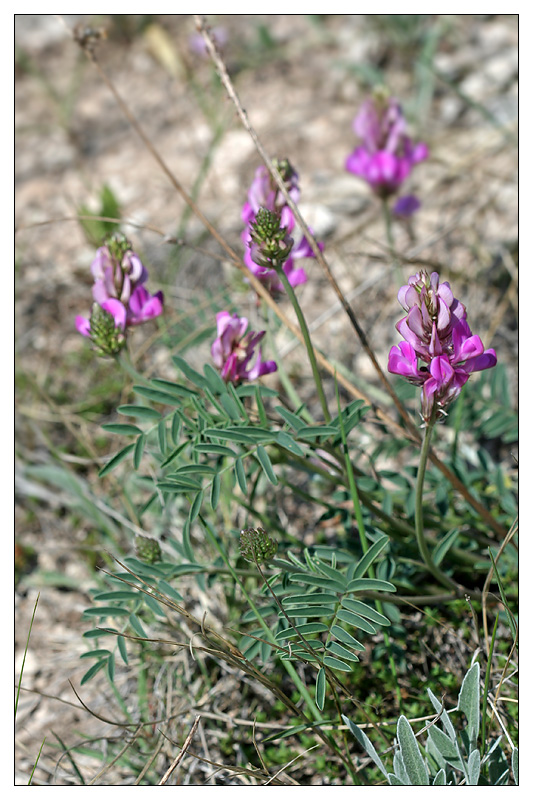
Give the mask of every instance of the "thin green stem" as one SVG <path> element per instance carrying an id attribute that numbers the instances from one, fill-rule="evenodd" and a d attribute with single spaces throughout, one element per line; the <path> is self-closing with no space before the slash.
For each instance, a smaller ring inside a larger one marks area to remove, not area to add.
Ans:
<path id="1" fill-rule="evenodd" d="M 423 491 L 424 481 L 430 447 L 431 436 L 435 421 L 435 409 L 431 418 L 427 424 L 424 432 L 417 477 L 415 507 L 415 530 L 417 542 L 420 554 L 428 569 L 438 582 L 449 589 L 456 591 L 460 589 L 458 585 L 441 571 L 439 567 L 435 565 L 431 556 L 424 534 L 423 511 Z"/>
<path id="2" fill-rule="evenodd" d="M 301 414 L 309 424 L 313 424 L 313 419 L 298 394 L 284 367 L 283 360 L 280 356 L 275 342 L 275 338 L 272 331 L 273 319 L 273 312 L 266 305 L 263 300 L 263 308 L 264 314 L 268 322 L 267 327 L 267 340 L 278 367 L 278 374 L 280 381 L 295 409 L 301 408 L 303 406 Z"/>
<path id="3" fill-rule="evenodd" d="M 130 355 L 128 351 L 125 349 L 119 352 L 115 357 L 115 360 L 118 365 L 125 373 L 136 381 L 143 385 L 149 385 L 149 381 L 140 373 L 136 369 L 132 363 Z"/>
<path id="4" fill-rule="evenodd" d="M 481 725 L 481 755 L 484 755 L 486 747 L 486 722 L 487 704 L 489 688 L 491 668 L 494 648 L 496 636 L 496 632 L 499 619 L 499 613 L 497 613 L 493 630 L 490 647 L 487 660 L 487 665 L 484 682 L 484 690 L 482 702 Z"/>
<path id="5" fill-rule="evenodd" d="M 308 327 L 300 305 L 293 288 L 288 279 L 282 267 L 275 269 L 282 282 L 287 294 L 296 314 L 304 340 L 318 395 L 326 424 L 330 421 L 331 417 L 329 413 L 320 375 L 317 362 Z"/>

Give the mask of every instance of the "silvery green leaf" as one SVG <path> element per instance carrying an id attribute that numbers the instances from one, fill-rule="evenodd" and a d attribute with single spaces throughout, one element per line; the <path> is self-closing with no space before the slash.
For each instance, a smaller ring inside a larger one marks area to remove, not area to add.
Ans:
<path id="1" fill-rule="evenodd" d="M 466 781 L 467 785 L 478 785 L 480 770 L 480 752 L 476 749 L 471 752 L 468 759 L 466 776 Z"/>
<path id="2" fill-rule="evenodd" d="M 452 741 L 448 736 L 435 725 L 433 725 L 428 730 L 428 734 L 434 745 L 446 762 L 456 769 L 463 771 L 463 763 L 458 751 L 456 741 Z"/>
<path id="3" fill-rule="evenodd" d="M 518 748 L 513 748 L 511 758 L 512 773 L 516 785 L 518 785 Z"/>
<path id="4" fill-rule="evenodd" d="M 458 705 L 458 709 L 464 712 L 467 719 L 467 733 L 469 741 L 470 752 L 475 748 L 479 732 L 479 720 L 480 712 L 479 708 L 480 700 L 479 686 L 480 678 L 480 670 L 479 663 L 475 662 L 466 674 L 463 680 L 459 696 Z"/>
<path id="5" fill-rule="evenodd" d="M 426 745 L 426 755 L 430 764 L 435 766 L 440 770 L 445 770 L 446 762 L 439 750 L 436 747 L 432 739 L 428 737 Z"/>
<path id="6" fill-rule="evenodd" d="M 369 755 L 385 777 L 390 777 L 375 749 L 371 742 L 364 732 L 354 723 L 342 714 L 342 718 L 349 728 L 351 732 L 368 755 Z"/>
<path id="7" fill-rule="evenodd" d="M 393 763 L 394 773 L 399 780 L 405 785 L 412 785 L 406 770 L 401 753 L 400 749 L 397 749 L 394 754 Z"/>
<path id="8" fill-rule="evenodd" d="M 446 774 L 444 769 L 440 769 L 437 774 L 436 774 L 432 785 L 436 786 L 437 785 L 442 785 L 442 786 L 446 785 Z"/>
<path id="9" fill-rule="evenodd" d="M 411 727 L 405 716 L 401 715 L 398 720 L 397 735 L 405 768 L 411 785 L 429 785 L 429 777 L 427 769 L 419 748 L 418 744 Z"/>
<path id="10" fill-rule="evenodd" d="M 431 702 L 437 713 L 441 714 L 440 719 L 444 726 L 449 737 L 454 741 L 456 740 L 456 735 L 454 727 L 445 709 L 443 709 L 443 705 L 433 693 L 429 687 L 427 691 Z"/>
<path id="11" fill-rule="evenodd" d="M 400 786 L 404 785 L 401 780 L 398 779 L 395 774 L 389 773 L 387 776 L 390 785 L 395 785 Z"/>

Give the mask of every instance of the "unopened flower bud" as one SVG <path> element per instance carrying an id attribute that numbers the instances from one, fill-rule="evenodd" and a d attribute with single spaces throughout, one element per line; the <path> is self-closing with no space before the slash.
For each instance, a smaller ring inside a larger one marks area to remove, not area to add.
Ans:
<path id="1" fill-rule="evenodd" d="M 271 559 L 277 551 L 278 544 L 275 540 L 271 538 L 263 528 L 259 527 L 258 528 L 245 529 L 241 531 L 240 538 L 240 548 L 242 557 L 246 560 L 255 563 L 259 565 Z"/>
<path id="2" fill-rule="evenodd" d="M 289 257 L 294 242 L 289 233 L 287 228 L 281 226 L 281 219 L 278 213 L 261 207 L 257 213 L 255 221 L 251 225 L 251 256 L 253 261 L 261 266 L 280 268 Z"/>
<path id="3" fill-rule="evenodd" d="M 111 356 L 117 354 L 124 347 L 126 339 L 124 331 L 126 312 L 123 306 L 117 301 L 109 301 L 103 305 L 109 306 L 109 308 L 105 308 L 94 302 L 89 322 L 89 335 L 93 343 L 98 354 L 104 356 Z M 114 307 L 116 303 L 117 308 Z"/>
<path id="4" fill-rule="evenodd" d="M 136 535 L 135 542 L 136 554 L 139 560 L 149 565 L 162 560 L 162 555 L 159 543 L 156 539 L 140 535 Z"/>

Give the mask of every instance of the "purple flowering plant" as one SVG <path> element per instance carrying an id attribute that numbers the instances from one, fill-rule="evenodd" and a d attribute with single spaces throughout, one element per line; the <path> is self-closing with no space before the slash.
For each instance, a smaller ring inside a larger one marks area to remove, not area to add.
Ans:
<path id="1" fill-rule="evenodd" d="M 277 697 L 286 697 L 270 677 L 273 667 L 285 670 L 299 699 L 286 707 L 306 725 L 316 720 L 316 736 L 355 783 L 359 772 L 333 724 L 325 734 L 320 725 L 354 697 L 364 634 L 378 635 L 394 681 L 402 634 L 390 626 L 396 603 L 407 616 L 409 607 L 461 602 L 468 591 L 479 601 L 484 547 L 499 548 L 503 510 L 481 479 L 473 488 L 461 480 L 461 451 L 454 472 L 431 449 L 431 434 L 447 417 L 471 376 L 496 367 L 497 356 L 470 327 L 465 306 L 438 273 L 422 271 L 398 281 L 402 318 L 395 324 L 399 340 L 382 366 L 358 318 L 356 294 L 349 301 L 339 288 L 339 300 L 355 333 L 342 339 L 338 352 L 354 361 L 352 368 L 330 358 L 315 326 L 311 329 L 297 287 L 312 281 L 303 262 L 314 257 L 312 232 L 292 205 L 300 201 L 299 177 L 288 159 L 270 162 L 258 148 L 264 164 L 257 168 L 246 198 L 230 197 L 238 230 L 236 250 L 216 231 L 215 242 L 247 281 L 245 301 L 227 298 L 221 271 L 206 288 L 206 296 L 156 335 L 158 354 L 150 363 L 150 378 L 136 372 L 123 353 L 133 329 L 161 316 L 165 302 L 161 291 L 149 292 L 149 272 L 126 238 L 117 234 L 101 244 L 92 263 L 92 309 L 89 317 L 77 316 L 76 328 L 103 356 L 112 356 L 137 381 L 126 389 L 143 398 L 138 403 L 128 398 L 116 411 L 135 420 L 135 425 L 114 420 L 103 426 L 110 434 L 134 437 L 99 470 L 103 478 L 123 462 L 141 471 L 138 484 L 128 484 L 124 499 L 136 539 L 124 563 L 130 576 L 118 571 L 112 590 L 123 580 L 130 588 L 108 606 L 109 591 L 95 599 L 105 601 L 101 613 L 125 618 L 117 651 L 127 668 L 125 649 L 141 644 L 147 671 L 152 668 L 149 625 L 164 627 L 167 621 L 152 608 L 159 601 L 173 613 L 173 635 L 183 619 L 185 635 L 173 640 L 230 665 L 232 675 L 242 671 L 251 682 L 261 671 L 261 681 Z M 380 91 L 363 104 L 353 124 L 359 142 L 346 162 L 346 169 L 367 183 L 389 216 L 408 224 L 422 204 L 417 196 L 403 192 L 414 167 L 428 158 L 428 144 L 411 140 L 399 101 Z M 197 584 L 209 604 L 211 592 L 232 626 L 245 607 L 238 629 L 195 614 L 194 593 Z M 422 425 L 402 402 L 386 370 L 417 387 Z M 418 463 L 395 475 L 389 466 L 400 440 L 414 450 Z M 82 678 L 88 681 L 103 664 L 113 676 L 115 653 L 97 648 L 95 665 Z M 371 356 L 377 387 L 354 365 L 359 352 Z M 429 511 L 425 473 L 439 489 L 439 503 Z M 199 261 L 205 254 L 185 232 L 179 242 Z M 286 334 L 300 351 L 290 360 L 284 347 Z M 327 274 L 327 263 L 319 257 L 312 267 Z M 146 493 L 138 504 L 132 497 L 139 484 Z M 212 226 L 201 213 L 196 214 L 211 234 Z M 456 493 L 465 503 L 444 503 Z M 197 204 L 187 195 L 188 206 L 194 213 Z M 178 584 L 186 574 L 192 579 L 182 587 Z"/>

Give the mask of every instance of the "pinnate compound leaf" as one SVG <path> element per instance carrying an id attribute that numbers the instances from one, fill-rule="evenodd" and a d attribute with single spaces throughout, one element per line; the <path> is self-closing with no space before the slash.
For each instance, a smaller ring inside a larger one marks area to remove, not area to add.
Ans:
<path id="1" fill-rule="evenodd" d="M 405 769 L 411 785 L 429 785 L 429 775 L 417 741 L 410 724 L 405 716 L 401 715 L 398 720 L 397 731 L 397 736 Z"/>
<path id="2" fill-rule="evenodd" d="M 362 748 L 373 761 L 386 778 L 388 775 L 387 771 L 375 749 L 371 741 L 361 729 L 344 715 L 342 715 L 342 719 L 348 726 L 351 732 L 357 740 Z"/>

